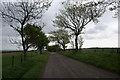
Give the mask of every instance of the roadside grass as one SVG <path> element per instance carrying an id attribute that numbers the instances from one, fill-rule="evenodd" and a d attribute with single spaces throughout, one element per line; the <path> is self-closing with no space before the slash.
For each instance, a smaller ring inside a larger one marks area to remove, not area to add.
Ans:
<path id="1" fill-rule="evenodd" d="M 19 79 L 26 78 L 39 78 L 41 76 L 44 69 L 46 63 L 50 54 L 49 53 L 45 53 L 41 54 L 33 52 L 34 53 L 27 54 L 27 60 L 26 60 L 22 63 L 21 64 L 20 58 L 21 54 L 14 54 L 15 58 L 15 62 L 14 66 L 12 66 L 12 62 L 11 60 L 13 59 L 11 59 L 13 55 L 3 55 L 2 58 L 2 77 L 3 79 L 8 78 L 15 78 Z"/>
<path id="2" fill-rule="evenodd" d="M 73 52 L 69 51 L 65 51 L 64 53 L 64 51 L 58 52 L 63 55 L 74 59 L 80 61 L 93 65 L 94 65 L 101 68 L 108 70 L 112 72 L 120 74 L 120 70 L 119 59 L 118 61 L 120 54 L 116 53 L 112 53 L 99 51 L 95 50 L 97 51 L 84 50 L 83 51 L 75 52 L 71 51 Z"/>

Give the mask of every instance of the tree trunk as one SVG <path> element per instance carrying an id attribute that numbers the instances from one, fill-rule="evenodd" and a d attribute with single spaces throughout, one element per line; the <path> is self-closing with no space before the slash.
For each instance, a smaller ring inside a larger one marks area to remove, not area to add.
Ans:
<path id="1" fill-rule="evenodd" d="M 63 49 L 65 52 L 65 45 L 63 45 Z"/>
<path id="2" fill-rule="evenodd" d="M 40 54 L 42 54 L 42 49 L 40 49 Z"/>
<path id="3" fill-rule="evenodd" d="M 64 52 L 66 50 L 64 47 Z"/>
<path id="4" fill-rule="evenodd" d="M 80 43 L 79 50 L 80 51 L 82 50 L 81 46 L 82 47 Z"/>
<path id="5" fill-rule="evenodd" d="M 78 51 L 78 35 L 76 33 L 75 38 L 75 50 Z"/>
<path id="6" fill-rule="evenodd" d="M 24 54 L 24 60 L 27 60 L 27 50 L 29 49 L 25 49 Z"/>
<path id="7" fill-rule="evenodd" d="M 65 44 L 61 44 L 62 47 L 65 52 Z"/>
<path id="8" fill-rule="evenodd" d="M 24 34 L 23 29 L 23 25 L 21 25 L 21 32 L 22 44 L 24 57 L 24 61 L 26 58 L 26 52 L 24 40 Z"/>

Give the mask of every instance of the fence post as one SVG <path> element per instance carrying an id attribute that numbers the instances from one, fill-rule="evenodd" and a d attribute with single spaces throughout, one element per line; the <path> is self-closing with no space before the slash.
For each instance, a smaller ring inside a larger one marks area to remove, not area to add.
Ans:
<path id="1" fill-rule="evenodd" d="M 104 48 L 102 51 L 104 52 Z"/>
<path id="2" fill-rule="evenodd" d="M 119 53 L 119 49 L 117 49 L 117 53 Z"/>
<path id="3" fill-rule="evenodd" d="M 12 56 L 12 66 L 14 66 L 14 56 Z"/>
<path id="4" fill-rule="evenodd" d="M 96 52 L 96 49 L 93 51 Z"/>
<path id="5" fill-rule="evenodd" d="M 23 57 L 21 53 L 20 60 L 22 64 L 23 61 Z"/>

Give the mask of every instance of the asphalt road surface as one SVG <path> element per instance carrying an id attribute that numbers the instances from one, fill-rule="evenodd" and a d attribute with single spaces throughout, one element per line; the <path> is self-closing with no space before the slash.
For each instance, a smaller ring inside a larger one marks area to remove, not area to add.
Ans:
<path id="1" fill-rule="evenodd" d="M 118 74 L 114 74 L 110 72 L 104 70 L 88 64 L 78 61 L 74 60 L 69 58 L 56 53 L 52 53 L 49 58 L 48 60 L 48 64 L 47 62 L 44 72 L 42 76 L 42 78 L 118 78 L 118 76 L 120 79 L 120 76 L 116 75 Z"/>

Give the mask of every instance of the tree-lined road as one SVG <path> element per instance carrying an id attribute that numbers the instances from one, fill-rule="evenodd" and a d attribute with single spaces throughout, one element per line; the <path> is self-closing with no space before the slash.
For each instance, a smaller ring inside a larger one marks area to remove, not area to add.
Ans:
<path id="1" fill-rule="evenodd" d="M 110 72 L 104 70 L 88 64 L 74 60 L 64 56 L 60 55 L 56 53 L 52 53 L 49 58 L 48 61 L 48 63 L 46 65 L 42 78 L 117 78 L 119 77 L 120 79 L 120 76 L 116 74 L 114 74 Z"/>

